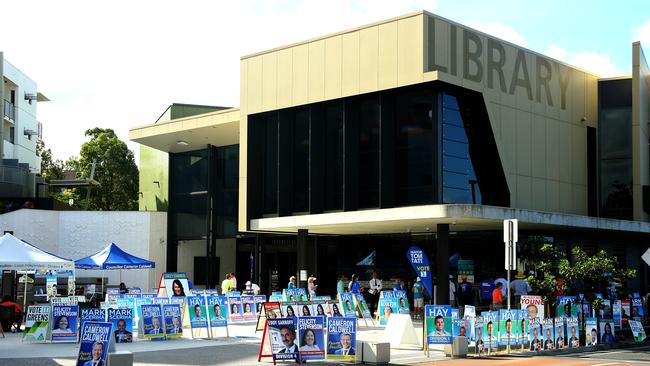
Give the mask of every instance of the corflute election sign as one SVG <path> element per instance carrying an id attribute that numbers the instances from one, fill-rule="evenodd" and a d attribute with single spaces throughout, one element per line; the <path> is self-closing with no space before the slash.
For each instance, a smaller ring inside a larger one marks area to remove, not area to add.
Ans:
<path id="1" fill-rule="evenodd" d="M 322 316 L 312 316 L 308 317 L 298 317 L 299 352 L 301 360 L 321 360 L 325 359 L 325 345 L 324 324 L 325 318 Z"/>
<path id="2" fill-rule="evenodd" d="M 132 307 L 127 309 L 108 309 L 108 321 L 113 324 L 114 334 L 114 338 L 116 343 L 131 343 L 133 340 L 133 323 L 134 319 Z"/>
<path id="3" fill-rule="evenodd" d="M 452 344 L 452 336 L 453 332 L 452 321 L 452 307 L 447 305 L 443 306 L 427 305 L 425 308 L 425 318 L 426 326 L 427 344 Z"/>
<path id="4" fill-rule="evenodd" d="M 52 342 L 77 342 L 78 336 L 77 330 L 78 316 L 78 306 L 53 306 L 53 319 L 51 337 Z"/>
<path id="5" fill-rule="evenodd" d="M 28 307 L 25 323 L 25 328 L 23 334 L 23 340 L 44 342 L 47 338 L 50 322 L 50 315 L 51 307 L 48 305 L 33 305 Z"/>
<path id="6" fill-rule="evenodd" d="M 407 257 L 418 277 L 420 277 L 424 286 L 430 297 L 433 297 L 432 287 L 432 280 L 430 267 L 428 257 L 423 251 L 423 250 L 416 246 L 410 247 L 407 252 Z"/>
<path id="7" fill-rule="evenodd" d="M 327 328 L 328 332 L 327 343 L 327 359 L 348 360 L 355 361 L 356 349 L 355 351 L 356 341 L 356 317 L 345 317 L 339 318 L 331 317 L 327 319 Z"/>
<path id="8" fill-rule="evenodd" d="M 112 323 L 87 321 L 85 322 L 81 332 L 81 339 L 76 366 L 104 366 L 106 363 L 106 359 L 111 342 L 112 336 Z"/>

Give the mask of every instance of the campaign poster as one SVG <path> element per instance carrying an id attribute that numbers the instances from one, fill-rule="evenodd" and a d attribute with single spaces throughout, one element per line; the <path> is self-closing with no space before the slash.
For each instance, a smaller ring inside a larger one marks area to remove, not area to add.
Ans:
<path id="1" fill-rule="evenodd" d="M 294 291 L 296 294 L 296 301 L 308 301 L 309 299 L 305 288 L 298 288 L 294 289 Z"/>
<path id="2" fill-rule="evenodd" d="M 289 302 L 301 301 L 300 300 L 300 294 L 297 290 L 299 289 L 284 289 L 283 292 L 283 300 Z"/>
<path id="3" fill-rule="evenodd" d="M 621 327 L 622 325 L 622 305 L 621 300 L 614 300 L 612 310 L 613 308 L 613 318 L 615 325 Z"/>
<path id="4" fill-rule="evenodd" d="M 343 317 L 343 315 L 341 311 L 340 310 L 338 302 L 328 302 L 327 305 L 329 309 L 329 312 L 330 316 L 335 317 Z M 380 304 L 382 300 L 380 298 Z"/>
<path id="5" fill-rule="evenodd" d="M 401 314 L 410 314 L 410 308 L 406 291 L 402 290 L 396 290 L 392 292 L 394 293 L 398 301 L 398 313 Z"/>
<path id="6" fill-rule="evenodd" d="M 52 309 L 52 323 L 51 340 L 53 343 L 60 342 L 77 342 L 78 338 L 77 328 L 78 316 L 78 306 L 53 306 Z"/>
<path id="7" fill-rule="evenodd" d="M 296 342 L 296 318 L 292 317 L 288 318 L 283 318 L 267 319 L 267 329 L 271 343 L 272 353 L 274 360 L 296 360 L 299 356 L 299 348 Z"/>
<path id="8" fill-rule="evenodd" d="M 339 293 L 340 301 L 340 305 L 343 309 L 344 315 L 346 317 L 356 317 L 356 313 L 354 305 L 354 301 L 353 294 L 349 292 L 345 292 L 340 294 Z"/>
<path id="9" fill-rule="evenodd" d="M 631 311 L 631 307 L 630 300 L 621 300 L 621 318 L 622 322 L 621 323 L 621 327 L 626 326 L 630 318 Z"/>
<path id="10" fill-rule="evenodd" d="M 48 302 L 52 297 L 56 297 L 58 296 L 57 285 L 57 277 L 53 275 L 46 275 L 46 296 Z"/>
<path id="11" fill-rule="evenodd" d="M 298 307 L 297 309 L 297 304 L 294 302 L 283 302 L 282 301 L 281 306 L 283 317 L 297 317 L 299 314 Z"/>
<path id="12" fill-rule="evenodd" d="M 501 309 L 499 312 L 499 346 L 516 345 L 517 343 L 517 337 L 515 333 L 516 324 L 517 318 L 515 311 L 511 310 L 507 310 Z"/>
<path id="13" fill-rule="evenodd" d="M 577 306 L 577 317 L 581 325 L 585 322 L 587 317 L 591 317 L 591 303 L 587 301 L 583 301 L 582 303 L 578 303 Z"/>
<path id="14" fill-rule="evenodd" d="M 482 335 L 484 344 L 486 348 L 490 349 L 494 349 L 498 347 L 498 325 L 499 313 L 495 311 L 489 311 L 483 312 L 481 314 L 483 318 L 483 328 Z"/>
<path id="15" fill-rule="evenodd" d="M 266 302 L 264 305 L 264 309 L 267 320 L 268 319 L 282 318 L 283 316 L 281 306 L 279 302 Z"/>
<path id="16" fill-rule="evenodd" d="M 133 324 L 134 318 L 133 313 L 133 309 L 108 309 L 108 322 L 113 323 L 114 335 L 114 339 L 116 343 L 131 343 L 133 340 Z"/>
<path id="17" fill-rule="evenodd" d="M 586 320 L 585 326 L 586 338 L 586 342 L 585 342 L 587 346 L 594 346 L 599 343 L 599 339 L 598 322 L 597 318 L 592 317 L 588 317 Z"/>
<path id="18" fill-rule="evenodd" d="M 282 293 L 275 293 L 275 292 L 271 294 L 269 298 L 269 302 L 280 302 L 284 301 L 284 297 L 283 297 Z"/>
<path id="19" fill-rule="evenodd" d="M 313 316 L 314 312 L 312 308 L 312 304 L 309 302 L 303 301 L 301 301 L 296 304 L 296 310 L 298 314 L 298 316 Z"/>
<path id="20" fill-rule="evenodd" d="M 407 252 L 407 257 L 418 277 L 420 277 L 425 288 L 429 296 L 432 297 L 433 293 L 432 279 L 429 261 L 428 257 L 421 248 L 414 246 L 409 248 Z"/>
<path id="21" fill-rule="evenodd" d="M 539 351 L 543 350 L 543 338 L 541 326 L 541 319 L 536 317 L 534 318 L 530 318 L 528 325 L 530 343 L 529 350 L 532 351 Z"/>
<path id="22" fill-rule="evenodd" d="M 228 322 L 233 323 L 238 322 L 242 322 L 244 318 L 243 317 L 242 304 L 241 297 L 228 297 Z"/>
<path id="23" fill-rule="evenodd" d="M 257 319 L 257 311 L 255 303 L 255 296 L 242 296 L 241 299 L 243 312 L 242 310 L 242 317 L 244 321 L 253 321 Z"/>
<path id="24" fill-rule="evenodd" d="M 207 296 L 208 308 L 208 312 L 210 320 L 210 326 L 214 328 L 215 327 L 226 327 L 227 325 L 228 304 L 226 296 Z"/>
<path id="25" fill-rule="evenodd" d="M 86 321 L 102 322 L 106 322 L 106 310 L 97 308 L 81 308 L 80 311 L 80 325 L 81 323 L 80 332 L 83 328 L 83 326 Z"/>
<path id="26" fill-rule="evenodd" d="M 544 318 L 542 321 L 543 349 L 546 350 L 551 350 L 555 349 L 554 327 L 554 323 L 552 318 Z"/>
<path id="27" fill-rule="evenodd" d="M 607 299 L 603 299 L 602 301 L 603 309 L 598 310 L 598 315 L 600 319 L 611 319 L 612 317 L 612 311 L 611 300 Z"/>
<path id="28" fill-rule="evenodd" d="M 183 333 L 182 324 L 182 307 L 178 304 L 166 304 L 162 305 L 164 324 L 164 332 L 167 338 L 178 338 L 182 337 Z"/>
<path id="29" fill-rule="evenodd" d="M 467 337 L 467 330 L 465 326 L 465 319 L 453 318 L 452 316 L 452 321 L 453 327 L 452 325 L 453 335 L 455 337 L 460 336 Z"/>
<path id="30" fill-rule="evenodd" d="M 545 315 L 544 310 L 544 303 L 541 296 L 526 295 L 522 295 L 520 300 L 521 310 L 527 310 L 529 319 L 532 318 L 536 318 L 543 319 Z"/>
<path id="31" fill-rule="evenodd" d="M 425 305 L 425 329 L 427 337 L 427 344 L 452 344 L 453 325 L 452 322 L 452 307 L 447 305 L 442 306 L 430 305 Z"/>
<path id="32" fill-rule="evenodd" d="M 165 297 L 162 297 L 158 298 L 154 298 L 152 302 L 149 303 L 153 304 L 157 304 L 161 305 L 170 304 L 170 299 Z M 144 304 L 144 302 L 137 304 L 136 308 L 140 308 L 140 306 Z M 140 300 L 145 300 L 143 299 L 137 299 Z"/>
<path id="33" fill-rule="evenodd" d="M 387 324 L 391 314 L 393 313 L 397 313 L 398 305 L 398 300 L 395 298 L 383 298 L 379 300 L 379 315 L 380 317 L 379 324 L 383 326 Z"/>
<path id="34" fill-rule="evenodd" d="M 140 305 L 143 303 L 152 303 L 152 301 L 147 302 L 143 301 L 138 301 L 142 299 L 142 294 L 140 293 L 129 293 L 124 295 L 125 298 L 130 298 L 134 299 L 132 304 L 129 308 L 133 309 L 133 318 L 138 320 L 140 316 L 138 312 L 138 305 Z"/>
<path id="35" fill-rule="evenodd" d="M 516 312 L 517 316 L 517 327 L 516 332 L 518 336 L 518 345 L 526 345 L 529 340 L 529 330 L 528 328 L 529 324 L 529 320 L 528 315 L 526 310 L 519 310 Z"/>
<path id="36" fill-rule="evenodd" d="M 641 321 L 645 315 L 643 304 L 643 300 L 640 298 L 632 298 L 631 301 L 631 319 Z"/>
<path id="37" fill-rule="evenodd" d="M 355 301 L 357 305 L 360 314 L 362 318 L 369 319 L 372 317 L 367 304 L 363 295 L 364 294 L 354 294 Z"/>
<path id="38" fill-rule="evenodd" d="M 577 311 L 576 296 L 558 296 L 557 317 L 569 317 L 577 315 Z"/>
<path id="39" fill-rule="evenodd" d="M 188 303 L 188 307 L 190 318 L 190 325 L 192 329 L 199 329 L 208 327 L 208 323 L 205 296 L 188 296 L 187 299 Z"/>
<path id="40" fill-rule="evenodd" d="M 254 296 L 256 312 L 257 314 L 261 314 L 263 309 L 263 306 L 266 301 L 267 298 L 266 295 L 256 295 Z"/>
<path id="41" fill-rule="evenodd" d="M 636 343 L 640 343 L 644 341 L 646 337 L 645 331 L 643 326 L 641 322 L 639 321 L 633 320 L 629 320 L 629 324 L 633 335 L 633 337 Z"/>
<path id="42" fill-rule="evenodd" d="M 566 317 L 567 343 L 569 348 L 576 348 L 580 346 L 579 333 L 579 328 L 580 330 L 579 324 L 578 317 Z"/>
<path id="43" fill-rule="evenodd" d="M 556 317 L 554 323 L 555 349 L 562 349 L 566 348 L 566 341 L 564 324 L 565 316 L 559 316 L 561 317 Z"/>
<path id="44" fill-rule="evenodd" d="M 476 315 L 476 310 L 474 306 L 469 305 L 465 305 L 463 314 L 465 321 L 466 329 L 468 336 L 468 340 L 471 342 L 475 340 L 475 331 L 476 327 L 474 326 Z"/>
<path id="45" fill-rule="evenodd" d="M 614 321 L 611 319 L 601 319 L 599 322 L 600 338 L 600 342 L 604 344 L 611 343 L 615 343 L 615 336 Z"/>
<path id="46" fill-rule="evenodd" d="M 477 316 L 476 318 L 475 316 L 474 328 L 474 332 L 473 341 L 475 342 L 475 346 L 476 352 L 480 354 L 481 353 L 485 351 L 485 347 L 483 337 L 483 321 L 484 321 L 482 316 Z"/>
<path id="47" fill-rule="evenodd" d="M 355 361 L 356 357 L 356 352 L 355 348 L 356 344 L 356 329 L 357 321 L 356 317 L 345 317 L 339 318 L 331 317 L 327 319 L 327 329 L 328 333 L 327 342 L 327 358 L 330 359 Z"/>
<path id="48" fill-rule="evenodd" d="M 76 365 L 79 366 L 101 366 L 105 365 L 108 352 L 111 345 L 111 342 L 113 330 L 113 324 L 106 322 L 97 322 L 89 321 L 83 324 L 81 331 L 81 340 Z"/>
<path id="49" fill-rule="evenodd" d="M 34 341 L 43 342 L 47 340 L 49 327 L 50 327 L 51 309 L 50 305 L 32 305 L 27 307 L 27 312 L 25 320 L 25 326 L 22 338 L 26 341 Z"/>
<path id="50" fill-rule="evenodd" d="M 321 360 L 325 359 L 325 341 L 324 326 L 325 318 L 321 316 L 313 316 L 309 317 L 299 317 L 298 320 L 299 351 L 301 361 L 302 360 Z"/>
<path id="51" fill-rule="evenodd" d="M 187 275 L 185 272 L 167 272 L 163 274 L 163 280 L 165 287 L 165 294 L 168 298 L 177 297 L 183 297 L 192 295 L 189 289 L 189 285 Z M 161 292 L 159 292 L 159 296 L 163 296 Z"/>
<path id="52" fill-rule="evenodd" d="M 161 305 L 157 304 L 146 304 L 141 306 L 140 312 L 142 316 L 141 317 L 141 321 L 142 325 L 140 329 L 143 333 L 145 339 L 160 340 L 165 338 L 164 332 L 162 328 L 162 310 Z"/>
<path id="53" fill-rule="evenodd" d="M 315 301 L 313 305 L 314 313 L 315 316 L 321 316 L 325 317 L 329 316 L 327 309 L 327 305 L 325 301 Z"/>
<path id="54" fill-rule="evenodd" d="M 119 288 L 108 288 L 106 291 L 106 302 L 115 302 L 117 298 L 118 298 L 120 294 L 119 292 Z"/>

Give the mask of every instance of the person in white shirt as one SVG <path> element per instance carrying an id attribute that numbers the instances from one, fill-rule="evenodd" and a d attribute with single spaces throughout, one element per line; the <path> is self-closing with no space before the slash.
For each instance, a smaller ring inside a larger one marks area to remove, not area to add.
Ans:
<path id="1" fill-rule="evenodd" d="M 370 310 L 373 317 L 377 307 L 378 301 L 382 287 L 382 281 L 377 278 L 377 273 L 372 271 L 372 277 L 369 282 L 370 290 L 369 288 L 370 299 L 369 297 L 370 303 Z"/>
<path id="2" fill-rule="evenodd" d="M 525 279 L 523 272 L 518 272 L 516 276 L 515 275 L 515 280 L 511 282 L 510 287 L 513 292 L 515 297 L 514 302 L 515 304 L 519 304 L 522 295 L 529 295 L 527 294 L 533 290 Z"/>
<path id="3" fill-rule="evenodd" d="M 449 295 L 450 305 L 453 307 L 457 306 L 456 305 L 455 297 L 456 291 L 456 287 L 453 281 L 453 275 L 449 275 Z"/>

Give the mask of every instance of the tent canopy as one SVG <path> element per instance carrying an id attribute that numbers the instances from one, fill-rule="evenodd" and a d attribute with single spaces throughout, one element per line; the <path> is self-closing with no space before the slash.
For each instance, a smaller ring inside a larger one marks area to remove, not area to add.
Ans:
<path id="1" fill-rule="evenodd" d="M 54 270 L 74 270 L 74 265 L 73 261 L 59 257 L 55 255 L 46 252 L 23 241 L 8 233 L 0 237 L 0 269 L 15 270 L 33 270 L 37 269 Z"/>
<path id="2" fill-rule="evenodd" d="M 155 263 L 151 261 L 140 258 L 127 253 L 121 249 L 116 244 L 112 243 L 96 254 L 74 261 L 76 269 L 112 270 L 110 269 L 132 269 L 155 268 Z"/>

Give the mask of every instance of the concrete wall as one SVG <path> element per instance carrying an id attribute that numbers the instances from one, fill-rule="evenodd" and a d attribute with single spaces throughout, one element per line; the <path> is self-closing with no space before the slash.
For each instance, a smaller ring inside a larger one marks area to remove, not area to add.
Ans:
<path id="1" fill-rule="evenodd" d="M 178 249 L 178 272 L 187 272 L 189 279 L 194 280 L 195 273 L 194 270 L 194 257 L 206 255 L 206 240 L 184 240 L 179 242 Z M 236 239 L 216 239 L 216 255 L 219 259 L 220 266 L 217 280 L 215 281 L 219 287 L 225 273 L 235 272 L 236 258 Z"/>
<path id="2" fill-rule="evenodd" d="M 643 195 L 642 186 L 650 184 L 650 166 L 648 146 L 648 142 L 650 139 L 650 132 L 647 127 L 650 122 L 650 70 L 640 43 L 636 41 L 632 47 L 633 51 L 632 66 L 632 119 L 633 165 L 633 208 L 634 220 L 645 221 L 649 221 L 650 217 L 643 209 Z"/>
<path id="3" fill-rule="evenodd" d="M 139 211 L 167 211 L 169 202 L 168 193 L 169 189 L 168 180 L 169 154 L 140 144 L 139 193 L 140 191 L 139 204 Z"/>
<path id="4" fill-rule="evenodd" d="M 156 286 L 161 274 L 165 271 L 166 245 L 166 213 L 148 212 L 136 212 L 56 211 L 21 209 L 0 216 L 0 232 L 7 230 L 13 231 L 15 236 L 28 242 L 43 250 L 74 260 L 94 254 L 112 242 L 130 254 L 157 262 L 155 269 L 122 270 L 122 281 L 128 285 L 149 289 Z M 104 276 L 108 278 L 111 285 L 119 285 L 120 271 L 104 271 Z M 101 271 L 87 270 L 77 270 L 76 277 L 101 277 Z"/>

